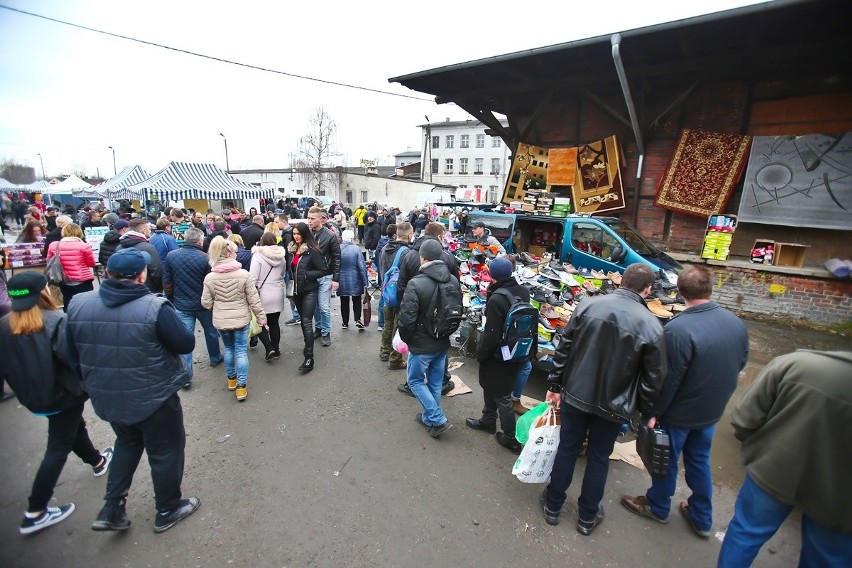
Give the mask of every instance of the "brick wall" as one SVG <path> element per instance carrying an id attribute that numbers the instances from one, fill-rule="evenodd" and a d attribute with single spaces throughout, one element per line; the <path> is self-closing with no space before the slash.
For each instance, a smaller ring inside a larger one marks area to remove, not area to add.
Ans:
<path id="1" fill-rule="evenodd" d="M 724 307 L 740 312 L 784 317 L 822 325 L 845 323 L 852 320 L 852 280 L 789 274 L 732 266 L 719 266 L 709 265 L 715 276 L 713 299 Z"/>

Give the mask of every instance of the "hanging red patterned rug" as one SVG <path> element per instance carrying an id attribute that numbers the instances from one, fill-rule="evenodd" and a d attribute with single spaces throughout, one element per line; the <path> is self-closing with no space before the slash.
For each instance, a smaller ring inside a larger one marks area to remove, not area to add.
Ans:
<path id="1" fill-rule="evenodd" d="M 674 154 L 666 172 L 661 181 L 654 205 L 658 207 L 697 217 L 703 217 L 722 212 L 741 178 L 748 159 L 748 149 L 752 137 L 716 133 L 690 129 L 683 129 L 678 139 Z"/>

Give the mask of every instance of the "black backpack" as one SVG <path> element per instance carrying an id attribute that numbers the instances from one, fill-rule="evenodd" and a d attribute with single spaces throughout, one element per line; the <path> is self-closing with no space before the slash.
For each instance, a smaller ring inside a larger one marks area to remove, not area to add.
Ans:
<path id="1" fill-rule="evenodd" d="M 448 282 L 438 283 L 427 311 L 428 331 L 434 338 L 441 339 L 451 336 L 459 327 L 464 317 L 464 310 L 460 288 L 457 280 L 452 276 Z"/>
<path id="2" fill-rule="evenodd" d="M 501 359 L 508 362 L 519 362 L 528 361 L 532 356 L 537 341 L 538 331 L 539 312 L 527 301 L 522 300 L 504 288 L 500 288 L 495 293 L 504 296 L 509 300 L 510 306 L 506 316 L 501 342 L 501 346 L 507 346 L 509 353 L 509 359 L 502 355 Z"/>

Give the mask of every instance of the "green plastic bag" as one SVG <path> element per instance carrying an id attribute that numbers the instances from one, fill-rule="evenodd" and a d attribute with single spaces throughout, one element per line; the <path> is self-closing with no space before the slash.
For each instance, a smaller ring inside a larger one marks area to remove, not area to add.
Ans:
<path id="1" fill-rule="evenodd" d="M 543 402 L 528 411 L 516 420 L 516 430 L 515 437 L 520 444 L 526 444 L 529 437 L 530 430 L 535 419 L 544 414 L 550 406 L 548 402 Z"/>

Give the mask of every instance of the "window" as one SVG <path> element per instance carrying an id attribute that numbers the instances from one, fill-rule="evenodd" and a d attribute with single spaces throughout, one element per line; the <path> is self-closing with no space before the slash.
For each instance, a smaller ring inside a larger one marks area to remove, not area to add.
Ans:
<path id="1" fill-rule="evenodd" d="M 445 147 L 449 149 L 450 148 L 454 148 L 454 135 L 447 135 L 446 138 L 446 143 Z"/>
<path id="2" fill-rule="evenodd" d="M 431 162 L 431 173 L 435 174 L 439 173 L 439 159 L 432 159 Z"/>
<path id="3" fill-rule="evenodd" d="M 477 134 L 476 137 L 476 148 L 484 148 L 485 146 L 485 134 Z"/>
<path id="4" fill-rule="evenodd" d="M 613 236 L 603 231 L 600 227 L 591 224 L 577 223 L 572 227 L 572 240 L 575 248 L 585 253 L 602 258 L 608 259 L 615 247 L 619 244 Z"/>
<path id="5" fill-rule="evenodd" d="M 491 161 L 491 172 L 489 172 L 493 175 L 499 175 L 500 173 L 500 159 L 498 158 L 492 158 Z"/>
<path id="6" fill-rule="evenodd" d="M 468 172 L 468 158 L 460 158 L 459 170 L 459 174 L 467 174 Z"/>
<path id="7" fill-rule="evenodd" d="M 496 137 L 496 136 L 492 138 L 492 148 L 500 148 L 502 140 L 498 137 Z"/>
<path id="8" fill-rule="evenodd" d="M 484 159 L 482 158 L 475 158 L 475 163 L 474 174 L 478 175 L 483 173 L 483 169 Z"/>
<path id="9" fill-rule="evenodd" d="M 368 191 L 364 190 L 363 190 L 360 192 L 361 196 L 361 202 L 364 203 L 368 202 Z"/>
<path id="10" fill-rule="evenodd" d="M 348 189 L 345 193 L 346 199 L 346 203 L 350 204 L 354 202 L 353 195 L 353 191 Z"/>
<path id="11" fill-rule="evenodd" d="M 498 202 L 498 186 L 494 185 L 490 185 L 492 186 L 489 186 L 489 193 L 488 198 L 490 202 Z"/>
<path id="12" fill-rule="evenodd" d="M 432 148 L 436 148 L 435 149 L 439 148 L 439 144 L 440 136 L 432 136 Z"/>
<path id="13" fill-rule="evenodd" d="M 467 185 L 459 185 L 458 187 L 459 189 L 463 189 L 467 188 Z"/>
<path id="14" fill-rule="evenodd" d="M 445 159 L 445 174 L 452 174 L 453 172 L 453 164 L 454 160 L 451 158 L 447 158 L 449 159 Z M 447 139 L 451 138 L 448 135 Z"/>
<path id="15" fill-rule="evenodd" d="M 460 136 L 460 148 L 469 148 L 469 135 L 465 134 L 461 135 Z"/>

